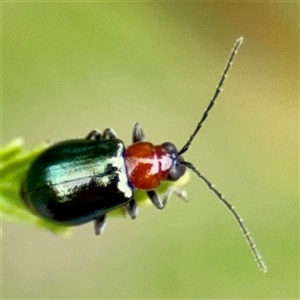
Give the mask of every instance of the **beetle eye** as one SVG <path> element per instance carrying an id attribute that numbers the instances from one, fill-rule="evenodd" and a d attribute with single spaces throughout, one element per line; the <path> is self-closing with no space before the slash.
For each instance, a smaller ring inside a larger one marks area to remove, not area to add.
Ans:
<path id="1" fill-rule="evenodd" d="M 173 144 L 169 142 L 166 142 L 162 144 L 162 146 L 167 152 L 171 154 L 175 153 L 177 155 L 178 152 L 177 149 L 174 144 Z"/>
<path id="2" fill-rule="evenodd" d="M 186 168 L 184 165 L 178 164 L 176 165 L 174 165 L 170 170 L 168 176 L 168 180 L 175 181 L 177 180 L 185 174 Z"/>
<path id="3" fill-rule="evenodd" d="M 183 176 L 186 170 L 186 167 L 180 163 L 184 160 L 183 159 L 181 156 L 178 156 L 178 151 L 174 144 L 173 144 L 169 142 L 166 142 L 161 145 L 172 158 L 173 160 L 173 165 L 170 170 L 168 174 L 168 180 L 174 181 L 178 180 L 181 176 Z"/>

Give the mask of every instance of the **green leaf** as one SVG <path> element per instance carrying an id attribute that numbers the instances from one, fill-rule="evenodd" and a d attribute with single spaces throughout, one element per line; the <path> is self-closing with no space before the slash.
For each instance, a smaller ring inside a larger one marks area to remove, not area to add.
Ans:
<path id="1" fill-rule="evenodd" d="M 1 185 L 0 183 L 1 198 L 0 211 L 3 219 L 11 222 L 23 224 L 36 228 L 46 230 L 61 236 L 66 237 L 70 236 L 71 231 L 71 227 L 61 226 L 60 224 L 43 219 L 35 215 L 27 209 L 21 198 L 20 193 L 22 183 L 29 168 L 34 159 L 47 148 L 49 144 L 44 143 L 28 151 L 24 150 L 24 142 L 22 138 L 16 138 L 1 149 L 0 155 L 1 159 L 0 170 Z M 181 186 L 187 183 L 189 180 L 190 175 L 188 172 L 179 180 L 175 182 L 163 182 L 158 189 L 158 193 L 163 193 L 171 186 Z M 147 194 L 143 191 L 135 191 L 135 198 L 139 206 L 151 203 L 148 199 Z M 125 207 L 121 207 L 108 213 L 108 216 L 121 217 L 127 217 Z"/>
<path id="2" fill-rule="evenodd" d="M 38 217 L 31 213 L 24 204 L 20 196 L 20 190 L 22 182 L 29 167 L 33 160 L 43 151 L 49 146 L 45 142 L 29 151 L 23 150 L 24 142 L 22 138 L 16 138 L 1 149 L 1 156 L 0 173 L 1 183 L 0 187 L 1 193 L 1 205 L 0 203 L 1 216 L 4 220 L 27 225 L 37 228 L 44 229 L 65 237 L 69 235 L 70 231 L 70 228 L 61 226 Z"/>

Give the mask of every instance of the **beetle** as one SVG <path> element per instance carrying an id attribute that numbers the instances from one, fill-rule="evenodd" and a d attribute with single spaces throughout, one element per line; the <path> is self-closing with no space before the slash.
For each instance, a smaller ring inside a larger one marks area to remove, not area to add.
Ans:
<path id="1" fill-rule="evenodd" d="M 36 158 L 29 169 L 21 188 L 21 196 L 28 208 L 36 214 L 46 219 L 58 222 L 63 225 L 72 226 L 94 221 L 95 234 L 99 235 L 104 228 L 107 213 L 119 207 L 125 206 L 129 216 L 133 219 L 137 216 L 137 205 L 134 198 L 134 190 L 144 190 L 155 207 L 161 210 L 165 207 L 169 198 L 173 193 L 186 202 L 187 198 L 186 192 L 171 186 L 161 198 L 155 190 L 163 180 L 176 181 L 184 175 L 187 168 L 196 173 L 226 206 L 230 210 L 240 227 L 261 270 L 266 272 L 266 266 L 252 238 L 241 217 L 234 208 L 204 175 L 197 170 L 191 163 L 184 160 L 182 156 L 189 148 L 192 142 L 204 123 L 219 94 L 236 53 L 243 41 L 242 37 L 236 41 L 213 97 L 189 139 L 179 151 L 173 143 L 167 142 L 160 145 L 155 145 L 146 141 L 142 127 L 137 122 L 133 128 L 132 144 L 126 148 L 124 144 L 112 129 L 108 128 L 102 133 L 96 130 L 91 131 L 84 139 L 78 139 L 63 141 L 53 145 Z"/>

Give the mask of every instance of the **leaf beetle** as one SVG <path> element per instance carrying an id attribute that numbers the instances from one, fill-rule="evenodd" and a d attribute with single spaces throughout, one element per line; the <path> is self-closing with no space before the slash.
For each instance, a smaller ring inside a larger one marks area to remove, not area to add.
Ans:
<path id="1" fill-rule="evenodd" d="M 145 190 L 150 200 L 156 208 L 163 209 L 166 205 L 170 195 L 174 194 L 183 200 L 187 200 L 186 192 L 171 186 L 161 198 L 155 190 L 163 180 L 176 181 L 185 174 L 187 168 L 196 173 L 225 205 L 230 210 L 240 227 L 261 270 L 265 272 L 267 268 L 252 238 L 241 217 L 234 208 L 204 175 L 197 170 L 191 163 L 184 160 L 182 155 L 186 152 L 205 121 L 219 94 L 236 53 L 243 41 L 242 37 L 236 41 L 213 97 L 196 127 L 186 144 L 178 151 L 174 144 L 168 142 L 160 145 L 155 145 L 146 141 L 142 128 L 137 122 L 133 128 L 132 145 L 126 147 L 113 130 L 109 128 L 105 129 L 103 133 L 94 130 L 87 135 L 85 139 L 78 139 L 63 141 L 51 146 L 35 159 L 30 167 L 23 182 L 21 189 L 21 197 L 28 208 L 36 214 L 49 220 L 58 222 L 63 225 L 72 226 L 94 221 L 96 235 L 100 234 L 106 222 L 106 214 L 119 207 L 125 206 L 129 216 L 133 219 L 137 216 L 137 207 L 134 197 L 134 191 L 138 189 Z"/>

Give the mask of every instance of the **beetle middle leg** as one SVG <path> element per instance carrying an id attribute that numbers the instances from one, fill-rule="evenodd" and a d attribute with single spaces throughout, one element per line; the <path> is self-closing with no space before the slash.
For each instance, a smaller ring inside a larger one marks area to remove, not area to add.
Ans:
<path id="1" fill-rule="evenodd" d="M 187 195 L 186 191 L 180 189 L 175 187 L 169 187 L 166 192 L 162 195 L 162 201 L 159 197 L 156 191 L 155 190 L 147 192 L 148 196 L 153 204 L 156 208 L 161 209 L 165 208 L 166 204 L 167 204 L 168 200 L 172 194 L 174 194 L 179 198 L 185 202 L 187 202 Z"/>
<path id="2" fill-rule="evenodd" d="M 85 139 L 92 140 L 110 139 L 117 139 L 117 136 L 114 130 L 110 128 L 106 128 L 103 132 L 102 135 L 99 130 L 93 130 L 87 135 Z"/>
<path id="3" fill-rule="evenodd" d="M 94 223 L 95 233 L 96 235 L 100 235 L 104 229 L 106 222 L 106 216 L 104 215 L 101 216 L 95 219 Z"/>
<path id="4" fill-rule="evenodd" d="M 136 202 L 134 199 L 131 199 L 129 203 L 126 205 L 126 209 L 128 214 L 131 218 L 131 219 L 135 219 L 137 215 L 138 210 Z"/>
<path id="5" fill-rule="evenodd" d="M 117 139 L 117 135 L 115 131 L 114 130 L 110 128 L 106 128 L 103 132 L 103 137 L 101 138 L 106 139 Z"/>

